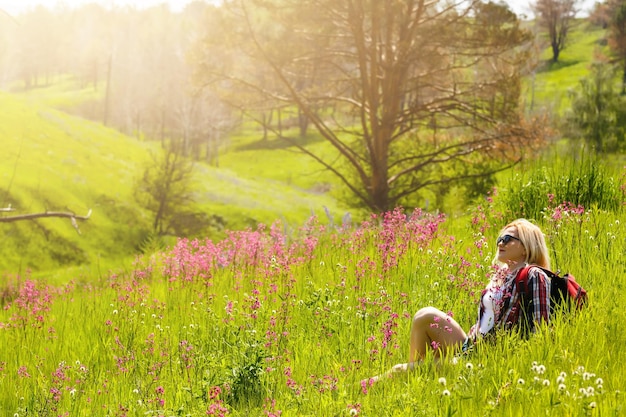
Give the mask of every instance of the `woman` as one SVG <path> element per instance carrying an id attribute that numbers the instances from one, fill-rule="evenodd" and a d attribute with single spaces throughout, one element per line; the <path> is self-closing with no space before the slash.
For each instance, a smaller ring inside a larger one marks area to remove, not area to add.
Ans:
<path id="1" fill-rule="evenodd" d="M 515 279 L 519 271 L 528 264 L 537 265 L 549 270 L 550 264 L 548 251 L 543 234 L 538 226 L 524 219 L 517 219 L 503 228 L 497 240 L 497 249 L 495 261 L 503 266 L 491 279 L 481 296 L 477 322 L 471 328 L 467 334 L 451 316 L 433 307 L 422 308 L 415 315 L 411 323 L 409 362 L 396 365 L 386 373 L 364 381 L 371 384 L 384 376 L 413 369 L 416 363 L 423 359 L 428 351 L 433 349 L 436 359 L 446 352 L 464 350 L 481 338 L 497 329 L 511 329 L 517 327 L 523 332 L 534 331 L 537 325 L 548 321 L 550 306 L 550 280 L 540 268 L 529 269 L 527 288 L 522 295 L 517 289 Z"/>

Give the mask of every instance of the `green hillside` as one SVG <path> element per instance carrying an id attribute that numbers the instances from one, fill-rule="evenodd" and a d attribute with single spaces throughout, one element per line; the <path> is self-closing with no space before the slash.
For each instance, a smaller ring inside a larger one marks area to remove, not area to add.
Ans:
<path id="1" fill-rule="evenodd" d="M 93 98 L 96 91 L 77 88 L 71 81 L 63 80 L 49 86 L 18 94 L 0 93 L 0 137 L 3 153 L 0 163 L 0 207 L 13 206 L 16 214 L 58 210 L 74 212 L 82 216 L 92 209 L 92 218 L 80 224 L 81 235 L 71 225 L 69 220 L 52 218 L 14 223 L 0 223 L 0 235 L 3 239 L 0 255 L 0 272 L 48 271 L 68 265 L 77 265 L 103 273 L 110 267 L 118 268 L 130 263 L 149 234 L 151 222 L 149 214 L 137 206 L 133 196 L 133 188 L 153 153 L 158 151 L 158 144 L 132 138 L 93 122 L 69 115 L 58 109 L 69 109 L 79 101 Z M 325 219 L 324 207 L 338 220 L 348 210 L 338 202 L 336 180 L 313 160 L 272 137 L 262 140 L 261 132 L 252 127 L 232 133 L 219 159 L 219 168 L 201 164 L 195 166 L 195 201 L 200 211 L 223 219 L 224 224 L 212 231 L 209 238 L 222 240 L 226 230 L 238 230 L 280 220 L 291 226 L 301 225 L 313 214 Z M 580 23 L 571 34 L 569 46 L 562 53 L 560 63 L 550 65 L 548 48 L 541 57 L 543 64 L 525 82 L 525 108 L 530 112 L 551 112 L 557 119 L 569 106 L 567 91 L 578 86 L 579 80 L 587 74 L 589 63 L 600 49 L 604 31 Z M 319 153 L 333 152 L 329 145 L 312 133 L 304 140 Z M 352 218 L 360 218 L 353 211 Z"/>
<path id="2" fill-rule="evenodd" d="M 540 38 L 543 48 L 540 58 L 540 62 L 534 73 L 527 77 L 524 83 L 525 99 L 525 106 L 527 110 L 541 112 L 548 111 L 557 116 L 562 114 L 569 108 L 570 100 L 568 96 L 568 92 L 579 87 L 580 80 L 588 75 L 590 63 L 599 55 L 607 53 L 607 47 L 603 41 L 607 29 L 592 26 L 585 20 L 580 20 L 569 35 L 566 47 L 561 53 L 557 63 L 551 63 L 552 52 L 545 38 Z"/>
<path id="3" fill-rule="evenodd" d="M 13 273 L 50 270 L 67 265 L 81 265 L 102 269 L 130 262 L 150 230 L 151 220 L 148 213 L 138 207 L 132 195 L 134 185 L 150 158 L 150 153 L 159 151 L 155 144 L 140 141 L 98 124 L 74 117 L 41 104 L 42 100 L 0 93 L 0 105 L 4 110 L 0 115 L 0 138 L 3 154 L 0 160 L 0 206 L 15 208 L 13 215 L 49 211 L 71 211 L 83 216 L 92 210 L 91 219 L 80 223 L 80 235 L 67 219 L 51 218 L 0 224 L 0 232 L 3 243 L 0 252 L 0 270 Z M 324 205 L 335 215 L 343 214 L 333 199 L 262 178 L 253 178 L 253 169 L 248 177 L 241 177 L 229 170 L 197 164 L 195 168 L 196 191 L 194 197 L 200 210 L 225 219 L 224 229 L 235 230 L 273 222 L 278 219 L 292 226 L 300 225 L 313 214 L 324 216 Z M 212 238 L 223 239 L 224 231 L 216 230 Z"/>

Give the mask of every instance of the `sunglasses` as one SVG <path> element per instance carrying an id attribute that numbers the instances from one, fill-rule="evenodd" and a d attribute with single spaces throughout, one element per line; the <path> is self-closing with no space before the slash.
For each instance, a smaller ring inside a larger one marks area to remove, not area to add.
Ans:
<path id="1" fill-rule="evenodd" d="M 515 240 L 520 241 L 520 239 L 514 236 L 507 234 L 497 238 L 496 245 L 499 245 L 500 243 L 504 243 L 502 244 L 507 245 L 511 240 Z"/>

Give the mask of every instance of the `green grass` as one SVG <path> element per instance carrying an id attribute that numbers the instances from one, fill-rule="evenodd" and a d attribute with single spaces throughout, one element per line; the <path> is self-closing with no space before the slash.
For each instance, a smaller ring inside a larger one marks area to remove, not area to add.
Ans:
<path id="1" fill-rule="evenodd" d="M 429 356 L 417 371 L 381 382 L 364 391 L 359 381 L 406 359 L 410 318 L 419 307 L 433 305 L 453 315 L 467 329 L 475 318 L 478 293 L 486 281 L 498 231 L 502 225 L 495 206 L 487 205 L 462 218 L 439 221 L 426 215 L 409 223 L 397 220 L 382 227 L 374 223 L 343 232 L 313 225 L 299 236 L 286 237 L 280 230 L 239 233 L 216 245 L 199 242 L 179 245 L 176 250 L 141 259 L 131 270 L 95 282 L 49 286 L 42 281 L 27 281 L 27 276 L 5 283 L 0 323 L 0 379 L 5 388 L 0 394 L 0 413 L 8 415 L 116 415 L 349 416 L 354 408 L 359 416 L 540 415 L 620 415 L 623 411 L 626 330 L 622 327 L 626 265 L 623 250 L 626 220 L 625 211 L 607 212 L 592 210 L 554 220 L 549 216 L 539 220 L 554 253 L 555 269 L 572 272 L 589 292 L 590 305 L 579 314 L 523 341 L 514 335 L 501 335 L 495 342 L 480 344 L 470 356 L 436 363 Z M 439 224 L 436 236 L 428 235 L 424 226 Z"/>

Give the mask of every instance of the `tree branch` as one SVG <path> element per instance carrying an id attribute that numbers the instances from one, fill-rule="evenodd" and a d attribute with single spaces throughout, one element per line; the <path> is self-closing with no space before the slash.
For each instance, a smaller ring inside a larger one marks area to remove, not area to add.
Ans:
<path id="1" fill-rule="evenodd" d="M 15 215 L 6 217 L 0 217 L 0 223 L 7 223 L 20 221 L 27 220 L 31 220 L 39 218 L 53 217 L 62 218 L 70 218 L 72 225 L 80 235 L 80 230 L 78 226 L 77 220 L 88 220 L 90 217 L 92 212 L 90 209 L 85 216 L 80 216 L 75 214 L 71 212 L 57 212 L 47 211 L 39 213 L 32 213 L 19 215 Z M 6 208 L 0 208 L 0 212 L 10 212 L 15 210 L 9 206 Z"/>

